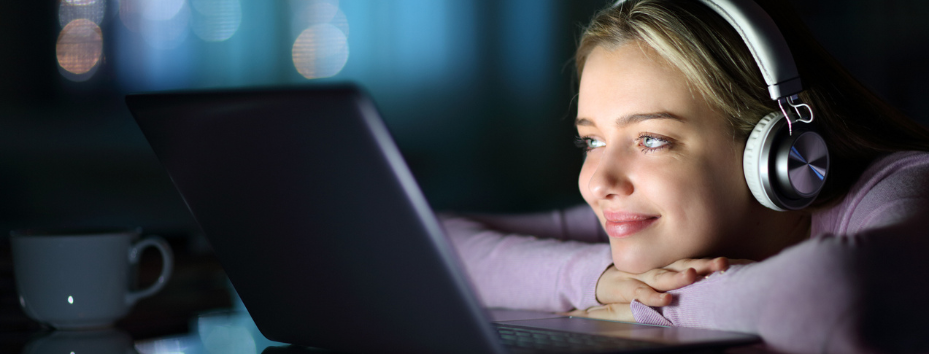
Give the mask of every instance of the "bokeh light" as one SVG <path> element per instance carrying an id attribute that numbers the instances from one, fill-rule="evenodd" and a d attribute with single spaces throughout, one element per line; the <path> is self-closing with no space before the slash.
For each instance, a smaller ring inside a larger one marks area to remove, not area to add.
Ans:
<path id="1" fill-rule="evenodd" d="M 133 32 L 138 32 L 141 19 L 143 6 L 145 0 L 119 0 L 119 17 L 124 26 L 129 30 Z"/>
<path id="2" fill-rule="evenodd" d="M 178 16 L 180 11 L 186 6 L 186 0 L 141 0 L 142 9 L 142 15 L 145 19 L 157 21 L 165 21 L 170 20 Z"/>
<path id="3" fill-rule="evenodd" d="M 340 8 L 329 22 L 331 24 L 342 31 L 347 38 L 349 35 L 349 27 L 347 19 L 343 11 Z"/>
<path id="4" fill-rule="evenodd" d="M 82 18 L 73 20 L 62 29 L 56 43 L 56 51 L 58 62 L 61 68 L 70 73 L 79 75 L 89 73 L 98 63 L 102 57 L 103 43 L 102 31 L 98 25 L 91 20 Z M 69 76 L 67 78 L 78 81 L 86 80 L 89 76 Z"/>
<path id="5" fill-rule="evenodd" d="M 190 9 L 185 0 L 141 0 L 141 16 L 138 21 L 138 30 L 147 44 L 154 48 L 161 49 L 172 49 L 176 47 L 186 39 L 189 31 L 188 25 L 191 15 Z M 179 5 L 178 9 L 173 5 Z"/>
<path id="6" fill-rule="evenodd" d="M 348 21 L 344 13 L 340 8 L 338 0 L 290 0 L 291 15 L 291 33 L 298 34 L 293 46 L 293 62 L 298 72 L 303 76 L 310 79 L 328 77 L 338 74 L 346 64 L 349 53 L 348 37 L 349 31 Z"/>
<path id="7" fill-rule="evenodd" d="M 347 38 L 349 34 L 347 20 L 344 13 L 339 6 L 339 0 L 296 0 L 290 2 L 292 15 L 291 24 L 291 29 L 293 34 L 299 34 L 309 27 L 318 24 L 329 23 L 342 30 Z"/>
<path id="8" fill-rule="evenodd" d="M 205 41 L 223 41 L 230 38 L 238 29 L 242 18 L 241 5 L 239 0 L 191 0 L 191 5 L 194 10 L 192 14 L 191 25 L 193 32 L 199 37 Z"/>
<path id="9" fill-rule="evenodd" d="M 292 0 L 290 4 L 292 16 L 292 28 L 296 29 L 295 33 L 299 33 L 312 25 L 330 22 L 340 10 L 338 0 Z"/>
<path id="10" fill-rule="evenodd" d="M 149 46 L 159 49 L 171 49 L 176 47 L 186 39 L 189 30 L 188 26 L 191 16 L 191 10 L 186 0 L 119 0 L 119 18 L 128 31 L 139 33 Z"/>
<path id="11" fill-rule="evenodd" d="M 99 25 L 105 16 L 106 10 L 106 0 L 66 0 L 59 3 L 59 24 L 63 27 L 74 20 L 82 18 L 87 19 Z"/>
<path id="12" fill-rule="evenodd" d="M 292 54 L 294 64 L 298 72 L 303 76 L 310 79 L 334 76 L 341 71 L 347 61 L 349 53 L 347 38 L 339 28 L 329 23 L 324 23 L 311 26 L 300 34 L 293 45 Z"/>

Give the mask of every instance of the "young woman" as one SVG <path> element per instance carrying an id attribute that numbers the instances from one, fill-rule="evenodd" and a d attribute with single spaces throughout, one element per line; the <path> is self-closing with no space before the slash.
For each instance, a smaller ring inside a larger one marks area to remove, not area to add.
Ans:
<path id="1" fill-rule="evenodd" d="M 739 34 L 721 17 L 698 1 L 631 0 L 598 12 L 582 36 L 575 58 L 580 79 L 577 124 L 579 140 L 588 153 L 579 176 L 579 189 L 588 205 L 546 214 L 445 219 L 445 224 L 486 306 L 570 312 L 574 315 L 666 325 L 692 326 L 758 333 L 772 349 L 791 352 L 929 351 L 929 303 L 922 298 L 929 292 L 929 275 L 922 260 L 929 249 L 929 152 L 929 131 L 907 119 L 856 82 L 815 42 L 797 17 L 777 1 L 757 1 L 775 21 L 788 43 L 806 89 L 799 98 L 810 105 L 815 115 L 812 125 L 829 147 L 831 169 L 822 192 L 808 208 L 779 212 L 762 206 L 750 192 L 742 170 L 744 145 L 757 121 L 780 108 L 769 97 L 759 68 Z"/>

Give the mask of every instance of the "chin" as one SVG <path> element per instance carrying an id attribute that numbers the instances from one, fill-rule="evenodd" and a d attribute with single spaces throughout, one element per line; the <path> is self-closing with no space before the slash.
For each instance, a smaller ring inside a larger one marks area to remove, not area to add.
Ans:
<path id="1" fill-rule="evenodd" d="M 615 268 L 624 272 L 636 274 L 643 273 L 653 269 L 664 267 L 672 262 L 664 262 L 664 260 L 648 257 L 638 257 L 634 255 L 627 254 L 630 252 L 622 252 L 614 250 L 612 254 Z"/>

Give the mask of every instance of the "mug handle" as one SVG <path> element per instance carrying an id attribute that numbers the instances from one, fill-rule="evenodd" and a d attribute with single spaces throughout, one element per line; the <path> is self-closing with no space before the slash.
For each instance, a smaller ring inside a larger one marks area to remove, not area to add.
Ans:
<path id="1" fill-rule="evenodd" d="M 126 304 L 131 306 L 137 301 L 142 298 L 148 297 L 161 290 L 170 278 L 173 268 L 173 254 L 167 242 L 162 238 L 158 236 L 148 236 L 135 243 L 130 247 L 128 256 L 130 264 L 134 265 L 138 263 L 142 253 L 141 251 L 147 247 L 155 247 L 160 251 L 163 263 L 161 273 L 154 284 L 145 289 L 130 292 L 126 294 Z"/>

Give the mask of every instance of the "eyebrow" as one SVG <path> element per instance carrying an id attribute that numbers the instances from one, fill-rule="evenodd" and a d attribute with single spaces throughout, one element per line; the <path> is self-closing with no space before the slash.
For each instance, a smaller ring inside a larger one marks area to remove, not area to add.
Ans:
<path id="1" fill-rule="evenodd" d="M 653 119 L 670 119 L 682 122 L 685 120 L 668 112 L 656 112 L 654 113 L 642 113 L 623 116 L 616 119 L 615 123 L 619 126 L 623 126 Z M 575 121 L 575 126 L 597 126 L 592 120 L 586 118 L 578 117 Z"/>

